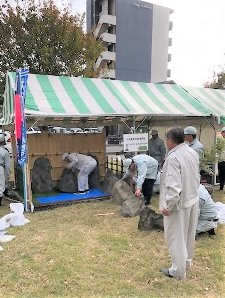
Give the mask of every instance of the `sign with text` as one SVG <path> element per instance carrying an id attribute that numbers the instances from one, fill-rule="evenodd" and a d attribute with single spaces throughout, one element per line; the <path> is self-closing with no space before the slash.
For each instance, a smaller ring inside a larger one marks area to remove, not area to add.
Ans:
<path id="1" fill-rule="evenodd" d="M 148 133 L 140 133 L 136 134 L 124 134 L 123 136 L 124 148 L 124 152 L 128 152 L 143 151 L 147 151 L 148 149 Z"/>

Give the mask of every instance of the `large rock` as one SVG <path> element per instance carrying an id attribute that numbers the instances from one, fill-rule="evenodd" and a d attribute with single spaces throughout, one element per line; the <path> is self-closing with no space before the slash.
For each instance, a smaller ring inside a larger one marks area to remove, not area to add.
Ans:
<path id="1" fill-rule="evenodd" d="M 133 217 L 138 215 L 140 210 L 141 205 L 143 204 L 143 200 L 139 197 L 136 197 L 133 195 L 129 197 L 123 202 L 121 209 L 121 212 L 123 216 L 128 217 Z"/>
<path id="2" fill-rule="evenodd" d="M 63 170 L 60 179 L 59 178 L 58 188 L 60 191 L 70 193 L 78 192 L 77 176 L 77 172 L 74 173 L 72 170 L 66 168 L 64 169 Z"/>
<path id="3" fill-rule="evenodd" d="M 134 195 L 130 187 L 125 181 L 119 180 L 114 184 L 112 191 L 111 201 L 116 204 L 121 205 L 124 201 L 133 196 L 134 198 Z"/>
<path id="4" fill-rule="evenodd" d="M 138 215 L 139 213 L 140 208 L 143 203 L 143 201 L 141 197 L 135 197 L 134 193 L 130 186 L 129 186 L 127 182 L 120 180 L 115 183 L 115 184 L 112 191 L 111 201 L 116 204 L 122 205 L 121 206 L 121 212 L 123 216 L 128 217 L 132 217 Z"/>
<path id="5" fill-rule="evenodd" d="M 153 210 L 148 207 L 145 207 L 140 210 L 140 218 L 138 224 L 138 228 L 139 230 L 148 231 L 155 229 L 159 230 L 163 230 L 164 229 L 163 224 L 163 215 L 159 214 L 158 214 Z"/>
<path id="6" fill-rule="evenodd" d="M 110 170 L 108 170 L 105 176 L 105 178 L 103 183 L 102 188 L 106 193 L 111 194 L 112 194 L 114 186 L 119 180 L 114 173 Z"/>
<path id="7" fill-rule="evenodd" d="M 35 160 L 32 172 L 32 189 L 33 193 L 45 193 L 52 192 L 53 188 L 53 184 L 51 176 L 51 165 L 49 159 L 45 157 L 40 157 Z"/>

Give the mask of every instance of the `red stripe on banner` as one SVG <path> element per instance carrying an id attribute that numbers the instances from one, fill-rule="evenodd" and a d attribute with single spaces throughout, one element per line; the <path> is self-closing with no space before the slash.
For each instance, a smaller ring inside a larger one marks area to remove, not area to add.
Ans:
<path id="1" fill-rule="evenodd" d="M 16 140 L 21 139 L 22 121 L 21 103 L 20 95 L 18 94 L 17 93 L 14 97 L 14 103 L 15 119 L 15 134 Z"/>

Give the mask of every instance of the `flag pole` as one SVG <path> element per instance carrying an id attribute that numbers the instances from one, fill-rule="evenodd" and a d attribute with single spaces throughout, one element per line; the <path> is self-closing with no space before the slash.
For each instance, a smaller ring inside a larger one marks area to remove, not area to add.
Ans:
<path id="1" fill-rule="evenodd" d="M 27 211 L 28 211 L 28 199 L 27 184 L 27 172 L 26 174 L 27 163 L 24 163 L 23 166 L 23 182 L 24 198 L 24 210 Z"/>

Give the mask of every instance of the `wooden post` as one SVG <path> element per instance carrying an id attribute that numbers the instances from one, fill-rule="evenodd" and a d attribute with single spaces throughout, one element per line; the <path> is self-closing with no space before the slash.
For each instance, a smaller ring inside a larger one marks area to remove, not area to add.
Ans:
<path id="1" fill-rule="evenodd" d="M 28 196 L 28 200 L 31 206 L 32 202 L 33 204 L 32 195 L 31 182 L 31 178 L 30 171 L 32 170 L 30 170 L 28 165 L 29 165 L 29 161 L 27 166 L 26 168 L 27 172 L 27 190 L 28 188 L 27 192 Z M 29 160 L 29 157 L 28 158 Z"/>
<path id="2" fill-rule="evenodd" d="M 116 158 L 116 174 L 118 174 L 119 173 L 118 168 L 118 158 Z"/>
<path id="3" fill-rule="evenodd" d="M 106 169 L 108 169 L 109 168 L 108 157 L 107 155 L 106 157 Z"/>
<path id="4" fill-rule="evenodd" d="M 114 164 L 113 161 L 113 157 L 111 155 L 110 161 L 111 167 L 111 169 L 114 173 L 114 167 L 113 169 Z"/>

